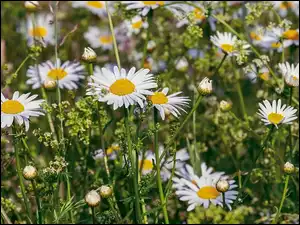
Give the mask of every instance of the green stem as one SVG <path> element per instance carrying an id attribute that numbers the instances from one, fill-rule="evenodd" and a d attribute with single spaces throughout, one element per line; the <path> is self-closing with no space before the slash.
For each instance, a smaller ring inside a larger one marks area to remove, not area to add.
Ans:
<path id="1" fill-rule="evenodd" d="M 201 165 L 200 158 L 200 154 L 197 154 L 196 151 L 197 138 L 196 137 L 196 111 L 194 111 L 193 116 L 193 121 L 192 125 L 193 131 L 193 143 L 192 154 L 194 155 L 193 159 L 194 157 L 193 167 L 196 172 L 201 176 L 201 170 L 199 169 L 199 165 Z M 194 93 L 193 104 L 195 104 L 196 99 L 196 95 L 197 91 L 195 88 Z"/>
<path id="2" fill-rule="evenodd" d="M 130 159 L 132 167 L 134 167 L 136 164 L 136 159 L 137 161 L 136 154 L 133 152 L 132 147 L 131 136 L 129 124 L 129 110 L 124 107 L 125 113 L 125 125 L 127 141 L 128 148 L 128 152 Z M 136 170 L 134 168 L 132 169 L 133 173 L 132 175 L 133 179 L 133 183 L 135 199 L 135 207 L 136 217 L 137 223 L 140 223 L 141 219 L 140 221 L 141 216 L 140 214 L 139 195 L 138 182 L 136 174 Z"/>
<path id="3" fill-rule="evenodd" d="M 222 195 L 223 205 L 225 210 L 227 210 L 227 207 L 225 199 L 225 192 L 223 192 Z"/>
<path id="4" fill-rule="evenodd" d="M 162 186 L 161 176 L 160 171 L 160 161 L 158 143 L 158 131 L 159 130 L 155 129 L 154 138 L 154 144 L 156 163 L 156 168 L 157 184 L 158 186 L 160 199 L 162 207 L 165 224 L 169 224 L 168 214 L 167 209 L 166 203 Z M 158 121 L 158 112 L 156 108 L 154 108 L 154 124 L 155 128 Z"/>
<path id="5" fill-rule="evenodd" d="M 273 221 L 272 220 L 272 224 L 277 224 L 277 222 L 279 218 L 281 211 L 281 210 L 283 206 L 284 201 L 286 197 L 286 194 L 288 190 L 288 186 L 289 178 L 291 176 L 287 175 L 285 180 L 285 184 L 283 192 L 282 197 L 279 208 Z"/>
<path id="6" fill-rule="evenodd" d="M 214 78 L 215 74 L 216 76 L 219 70 L 223 64 L 228 55 L 229 54 L 224 54 L 224 55 L 221 61 L 215 71 L 213 75 Z"/>
<path id="7" fill-rule="evenodd" d="M 93 224 L 96 224 L 95 213 L 95 208 L 93 207 L 91 207 L 92 213 L 92 218 Z"/>
<path id="8" fill-rule="evenodd" d="M 115 36 L 113 24 L 110 13 L 109 12 L 107 1 L 105 1 L 106 9 L 108 16 L 110 28 L 112 36 L 114 48 L 116 58 L 118 67 L 120 68 L 118 69 L 121 69 L 121 65 L 119 56 L 118 49 Z"/>
<path id="9" fill-rule="evenodd" d="M 25 208 L 28 216 L 30 219 L 30 212 L 29 207 L 28 200 L 26 196 L 25 190 L 25 186 L 23 181 L 23 177 L 21 169 L 20 162 L 19 153 L 17 145 L 17 141 L 15 137 L 13 137 L 13 146 L 14 144 L 15 157 L 17 169 L 17 173 L 20 181 L 20 185 L 22 196 L 24 200 Z M 13 124 L 12 128 L 14 136 L 16 134 L 16 130 Z"/>
<path id="10" fill-rule="evenodd" d="M 289 151 L 290 155 L 289 153 L 290 160 L 292 159 L 293 145 L 292 129 L 292 125 L 289 125 L 289 144 L 290 150 L 289 148 L 290 153 Z M 289 106 L 293 105 L 292 104 L 293 92 L 293 87 L 290 87 L 290 91 L 289 102 Z"/>
<path id="11" fill-rule="evenodd" d="M 1 215 L 3 218 L 4 222 L 8 224 L 12 224 L 11 220 L 10 220 L 2 206 L 1 204 Z"/>
<path id="12" fill-rule="evenodd" d="M 239 199 L 240 196 L 243 191 L 244 191 L 245 187 L 249 180 L 251 173 L 255 167 L 260 156 L 265 148 L 271 137 L 274 131 L 275 127 L 273 124 L 272 126 L 269 131 L 269 132 L 260 149 L 253 163 L 253 165 L 249 172 L 248 173 L 243 183 L 242 187 L 239 191 L 238 195 L 236 199 Z M 237 200 L 235 203 L 236 204 Z"/>
<path id="13" fill-rule="evenodd" d="M 43 224 L 43 217 L 41 208 L 41 204 L 38 194 L 36 187 L 35 181 L 33 180 L 31 181 L 35 196 L 36 200 L 37 207 L 38 213 L 38 218 L 39 224 Z"/>
<path id="14" fill-rule="evenodd" d="M 244 119 L 245 119 L 247 123 L 248 125 L 248 118 L 247 114 L 244 100 L 242 91 L 241 86 L 239 82 L 236 83 L 236 87 L 238 94 L 239 98 L 242 111 Z"/>

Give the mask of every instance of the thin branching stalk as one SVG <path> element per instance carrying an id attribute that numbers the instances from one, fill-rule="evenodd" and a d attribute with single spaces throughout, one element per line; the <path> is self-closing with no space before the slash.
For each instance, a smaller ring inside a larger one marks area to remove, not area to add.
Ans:
<path id="1" fill-rule="evenodd" d="M 157 184 L 158 186 L 160 199 L 162 207 L 165 224 L 169 224 L 168 214 L 167 209 L 166 203 L 162 186 L 162 182 L 160 172 L 160 161 L 158 143 L 158 131 L 159 130 L 155 129 L 154 138 L 154 147 L 155 151 L 156 167 Z M 154 126 L 156 127 L 158 120 L 158 112 L 156 108 L 154 106 Z"/>
<path id="2" fill-rule="evenodd" d="M 283 192 L 282 197 L 279 208 L 273 221 L 272 220 L 272 224 L 277 224 L 277 222 L 279 218 L 281 211 L 281 210 L 283 206 L 284 201 L 286 197 L 286 194 L 288 190 L 288 186 L 289 180 L 290 175 L 286 175 L 285 184 Z"/>
<path id="3" fill-rule="evenodd" d="M 41 204 L 37 190 L 36 185 L 34 180 L 31 180 L 32 185 L 36 200 L 38 215 L 38 220 L 39 224 L 43 224 L 43 217 L 42 213 Z"/>

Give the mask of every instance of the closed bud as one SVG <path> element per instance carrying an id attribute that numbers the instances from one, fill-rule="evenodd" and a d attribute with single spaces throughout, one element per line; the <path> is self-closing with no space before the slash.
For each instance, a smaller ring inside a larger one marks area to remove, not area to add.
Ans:
<path id="1" fill-rule="evenodd" d="M 112 189 L 111 187 L 106 185 L 102 185 L 100 188 L 100 193 L 101 197 L 106 198 L 110 197 L 112 194 Z"/>
<path id="2" fill-rule="evenodd" d="M 99 204 L 101 200 L 100 196 L 95 190 L 91 190 L 93 191 L 88 192 L 85 197 L 85 202 L 89 205 L 87 206 L 94 207 L 98 205 L 99 205 Z"/>
<path id="3" fill-rule="evenodd" d="M 26 166 L 23 170 L 23 175 L 26 180 L 32 180 L 36 178 L 37 174 L 37 169 L 35 167 L 31 166 Z"/>
<path id="4" fill-rule="evenodd" d="M 86 48 L 84 48 L 84 52 L 82 56 L 82 60 L 88 63 L 91 63 L 96 61 L 97 56 L 95 52 L 92 48 L 88 47 Z"/>
<path id="5" fill-rule="evenodd" d="M 232 104 L 233 103 L 222 100 L 220 103 L 220 107 L 221 111 L 226 112 L 230 111 L 232 107 Z"/>
<path id="6" fill-rule="evenodd" d="M 212 80 L 209 80 L 206 76 L 200 83 L 198 87 L 198 90 L 200 94 L 204 96 L 208 95 L 212 93 Z"/>
<path id="7" fill-rule="evenodd" d="M 286 162 L 284 165 L 284 172 L 288 174 L 291 174 L 295 172 L 295 168 L 293 164 L 289 162 Z"/>
<path id="8" fill-rule="evenodd" d="M 50 90 L 54 89 L 56 87 L 57 83 L 57 81 L 53 80 L 48 79 L 50 80 L 46 80 L 43 85 L 45 89 Z"/>
<path id="9" fill-rule="evenodd" d="M 26 9 L 30 11 L 34 11 L 37 10 L 38 6 L 39 6 L 39 2 L 37 1 L 25 1 L 24 5 Z"/>
<path id="10" fill-rule="evenodd" d="M 230 186 L 228 181 L 226 180 L 219 180 L 216 185 L 216 187 L 217 191 L 223 193 L 227 191 L 228 191 L 228 190 Z"/>

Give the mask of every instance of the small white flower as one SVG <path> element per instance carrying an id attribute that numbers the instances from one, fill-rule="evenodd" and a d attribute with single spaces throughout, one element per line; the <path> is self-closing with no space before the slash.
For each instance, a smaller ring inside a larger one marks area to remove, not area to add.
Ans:
<path id="1" fill-rule="evenodd" d="M 156 8 L 165 4 L 165 1 L 122 1 L 122 3 L 127 5 L 126 9 L 129 10 L 136 9 L 140 10 L 140 12 L 142 16 L 146 16 L 150 10 L 151 9 L 156 9 Z"/>
<path id="2" fill-rule="evenodd" d="M 106 154 L 110 160 L 113 160 L 117 158 L 117 155 L 120 149 L 120 146 L 117 144 L 112 144 L 111 146 L 106 149 Z M 93 156 L 94 160 L 100 159 L 104 158 L 105 154 L 103 150 L 101 149 L 99 149 L 95 151 Z"/>
<path id="3" fill-rule="evenodd" d="M 187 98 L 189 97 L 177 96 L 177 95 L 181 94 L 181 92 L 177 92 L 170 95 L 167 95 L 169 88 L 164 88 L 162 91 L 154 92 L 153 95 L 149 96 L 149 98 L 153 105 L 160 113 L 160 115 L 163 121 L 165 118 L 165 112 L 166 110 L 176 117 L 180 116 L 181 115 L 180 110 L 184 112 L 187 112 L 182 108 L 188 106 L 188 102 L 191 101 Z"/>
<path id="4" fill-rule="evenodd" d="M 201 95 L 207 95 L 211 93 L 212 93 L 212 80 L 209 80 L 206 76 L 200 83 L 198 87 L 198 91 L 199 91 Z"/>
<path id="5" fill-rule="evenodd" d="M 88 42 L 92 48 L 98 48 L 100 47 L 105 50 L 109 50 L 113 48 L 113 39 L 111 33 L 106 29 L 99 29 L 99 28 L 95 26 L 90 26 L 92 27 L 89 27 L 87 32 L 84 33 L 84 37 Z"/>
<path id="6" fill-rule="evenodd" d="M 251 81 L 251 82 L 255 83 L 257 80 L 257 78 L 259 78 L 265 81 L 268 81 L 270 77 L 269 69 L 266 67 L 265 66 L 261 68 L 259 68 L 258 70 L 256 66 L 253 66 L 253 71 L 249 72 L 246 74 L 247 76 Z"/>
<path id="7" fill-rule="evenodd" d="M 291 9 L 298 17 L 299 15 L 299 1 L 273 1 L 274 6 L 278 11 L 280 16 L 282 17 L 286 17 L 289 9 Z"/>
<path id="8" fill-rule="evenodd" d="M 228 56 L 235 56 L 239 54 L 239 53 L 235 48 L 235 43 L 237 39 L 237 37 L 236 36 L 232 34 L 227 32 L 221 33 L 217 31 L 217 34 L 210 37 L 211 40 L 214 45 L 221 49 L 224 53 L 228 54 Z M 241 47 L 245 50 L 249 48 L 250 46 L 249 44 L 245 44 Z"/>
<path id="9" fill-rule="evenodd" d="M 26 37 L 28 46 L 32 46 L 35 42 L 35 39 L 38 43 L 42 43 L 45 46 L 49 45 L 54 45 L 55 43 L 54 26 L 52 22 L 54 17 L 50 14 L 39 13 L 41 14 L 37 14 L 34 25 L 32 19 L 29 15 L 26 20 L 26 29 L 25 27 L 21 27 L 21 31 Z"/>
<path id="10" fill-rule="evenodd" d="M 90 77 L 93 81 L 88 84 L 91 88 L 87 90 L 87 95 L 92 95 L 97 94 L 99 102 L 107 102 L 108 105 L 113 105 L 114 110 L 125 105 L 126 108 L 137 103 L 138 103 L 142 109 L 144 105 L 143 100 L 147 100 L 146 99 L 145 95 L 151 95 L 154 93 L 150 89 L 157 87 L 153 74 L 149 74 L 150 69 L 141 69 L 137 71 L 135 67 L 133 67 L 127 72 L 123 67 L 120 71 L 115 65 L 113 72 L 103 67 L 102 69 L 95 67 L 94 75 Z"/>
<path id="11" fill-rule="evenodd" d="M 79 7 L 83 7 L 87 9 L 92 12 L 92 13 L 101 17 L 106 16 L 107 16 L 106 8 L 105 3 L 105 1 L 72 1 L 72 7 L 77 8 Z"/>
<path id="12" fill-rule="evenodd" d="M 42 111 L 41 104 L 44 100 L 33 100 L 39 95 L 33 95 L 29 97 L 30 93 L 20 95 L 19 97 L 19 91 L 15 91 L 13 95 L 12 99 L 6 99 L 2 93 L 1 94 L 1 128 L 9 127 L 12 125 L 14 118 L 18 124 L 21 125 L 25 124 L 25 130 L 28 131 L 29 127 L 29 118 L 32 117 L 37 117 L 45 114 L 40 111 Z"/>
<path id="13" fill-rule="evenodd" d="M 153 40 L 149 40 L 151 41 L 148 41 L 147 45 L 147 49 L 148 51 L 152 51 L 156 46 L 156 42 Z"/>
<path id="14" fill-rule="evenodd" d="M 142 17 L 138 15 L 137 15 L 130 20 L 127 20 L 125 21 L 125 25 L 128 31 L 127 30 L 127 35 L 130 36 L 132 36 L 132 34 L 139 34 L 142 29 L 146 29 L 149 26 L 147 21 L 143 21 Z"/>
<path id="15" fill-rule="evenodd" d="M 177 60 L 175 68 L 179 71 L 184 72 L 188 69 L 188 64 L 189 66 L 187 59 L 184 57 L 182 57 L 178 60 Z"/>
<path id="16" fill-rule="evenodd" d="M 95 61 L 97 56 L 95 52 L 92 48 L 88 47 L 86 48 L 84 48 L 84 52 L 82 56 L 82 59 L 87 62 L 91 62 Z"/>
<path id="17" fill-rule="evenodd" d="M 210 175 L 198 177 L 199 176 L 194 175 L 194 182 L 183 178 L 176 180 L 181 184 L 177 186 L 175 194 L 179 196 L 179 200 L 184 201 L 188 201 L 188 206 L 187 211 L 192 211 L 197 206 L 203 205 L 204 208 L 208 208 L 210 204 L 223 206 L 223 202 L 222 195 L 216 188 L 216 184 L 218 180 L 223 179 L 228 179 L 228 177 L 219 175 L 220 176 L 210 176 Z M 231 210 L 230 204 L 237 198 L 238 191 L 232 190 L 237 187 L 234 180 L 229 180 L 230 187 L 229 188 L 225 195 L 225 202 L 228 208 Z"/>
<path id="18" fill-rule="evenodd" d="M 279 66 L 280 69 L 282 74 L 285 79 L 286 83 L 290 86 L 295 87 L 299 86 L 299 63 L 295 66 L 294 64 L 290 64 L 287 62 L 285 63 L 280 63 Z"/>
<path id="19" fill-rule="evenodd" d="M 297 119 L 297 116 L 294 114 L 298 111 L 297 110 L 290 106 L 283 105 L 282 107 L 281 103 L 281 99 L 279 99 L 277 103 L 274 99 L 271 106 L 271 103 L 267 100 L 263 100 L 263 104 L 259 103 L 259 111 L 257 114 L 261 116 L 263 118 L 261 119 L 265 124 L 266 125 L 273 124 L 278 128 L 279 123 L 280 124 L 291 124 L 293 120 Z"/>
<path id="20" fill-rule="evenodd" d="M 39 2 L 37 1 L 25 1 L 24 5 L 26 9 L 31 10 L 36 10 L 37 8 L 38 6 L 39 8 Z"/>
<path id="21" fill-rule="evenodd" d="M 36 66 L 30 66 L 27 72 L 27 77 L 29 78 L 26 83 L 32 85 L 32 89 L 37 89 L 47 81 L 50 80 L 58 81 L 59 88 L 76 89 L 78 88 L 77 82 L 85 77 L 84 75 L 86 74 L 84 66 L 77 62 L 73 62 L 67 61 L 61 65 L 61 60 L 57 58 L 57 66 L 50 61 L 47 61 Z"/>

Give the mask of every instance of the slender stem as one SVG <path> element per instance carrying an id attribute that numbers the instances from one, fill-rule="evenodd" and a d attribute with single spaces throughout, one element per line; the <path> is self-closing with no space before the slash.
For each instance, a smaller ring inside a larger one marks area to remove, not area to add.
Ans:
<path id="1" fill-rule="evenodd" d="M 277 222 L 281 212 L 281 210 L 283 206 L 284 201 L 286 197 L 286 194 L 288 190 L 288 186 L 289 178 L 291 176 L 287 175 L 285 180 L 285 184 L 283 192 L 282 197 L 279 208 L 273 221 L 272 220 L 272 224 L 277 224 Z"/>
<path id="2" fill-rule="evenodd" d="M 225 211 L 227 208 L 227 207 L 225 199 L 225 192 L 223 192 L 222 195 L 223 204 Z"/>
<path id="3" fill-rule="evenodd" d="M 146 207 L 145 203 L 144 198 L 141 197 L 141 205 L 143 218 L 143 222 L 144 224 L 148 224 L 148 220 L 146 212 Z M 140 183 L 140 175 L 138 172 L 138 180 Z"/>
<path id="4" fill-rule="evenodd" d="M 109 12 L 107 1 L 105 1 L 106 9 L 108 16 L 110 28 L 112 36 L 114 48 L 116 58 L 118 67 L 119 67 L 120 70 L 121 67 L 120 60 L 119 56 L 118 49 L 115 36 L 113 24 L 110 13 Z"/>
<path id="5" fill-rule="evenodd" d="M 213 76 L 217 75 L 217 74 L 219 70 L 223 64 L 228 55 L 229 54 L 225 53 L 221 61 L 215 71 L 213 75 Z"/>
<path id="6" fill-rule="evenodd" d="M 128 152 L 130 159 L 132 167 L 133 167 L 136 165 L 136 160 L 137 160 L 135 152 L 133 152 L 132 147 L 131 136 L 129 124 L 129 110 L 124 107 L 125 111 L 125 125 L 127 141 L 128 148 Z M 141 216 L 140 213 L 139 196 L 138 181 L 136 175 L 136 170 L 133 168 L 132 171 L 133 183 L 135 198 L 135 208 L 137 224 L 138 223 L 140 223 L 141 219 L 140 221 Z"/>
<path id="7" fill-rule="evenodd" d="M 93 224 L 96 224 L 95 213 L 95 208 L 93 207 L 91 207 L 92 213 L 92 218 Z"/>
<path id="8" fill-rule="evenodd" d="M 12 223 L 5 211 L 2 206 L 1 204 L 1 215 L 3 218 L 4 222 L 8 224 L 12 224 Z"/>
<path id="9" fill-rule="evenodd" d="M 30 219 L 30 212 L 29 207 L 28 200 L 26 196 L 25 190 L 25 186 L 23 180 L 23 176 L 21 170 L 20 162 L 19 153 L 17 145 L 17 141 L 15 137 L 13 137 L 13 140 L 15 155 L 16 164 L 17 168 L 17 173 L 20 181 L 20 185 L 22 196 L 24 200 L 25 208 L 28 216 Z M 16 134 L 16 130 L 13 124 L 12 129 L 14 134 Z"/>
<path id="10" fill-rule="evenodd" d="M 289 150 L 290 152 L 289 151 L 290 155 L 289 153 L 290 160 L 292 159 L 293 145 L 292 129 L 292 125 L 289 125 L 289 148 L 290 146 Z M 290 91 L 289 102 L 290 107 L 292 105 L 293 91 L 293 87 L 290 87 Z"/>
<path id="11" fill-rule="evenodd" d="M 196 172 L 201 176 L 201 170 L 199 169 L 199 165 L 201 165 L 200 157 L 200 153 L 198 154 L 197 155 L 196 148 L 197 141 L 196 128 L 196 111 L 194 111 L 193 116 L 193 121 L 192 125 L 193 131 L 193 143 L 192 154 L 194 155 L 193 159 L 194 157 L 193 167 Z M 194 93 L 193 104 L 195 104 L 197 91 L 198 90 L 194 89 Z"/>
<path id="12" fill-rule="evenodd" d="M 43 217 L 41 208 L 41 204 L 38 194 L 36 187 L 35 181 L 33 180 L 31 180 L 32 185 L 34 192 L 36 200 L 37 207 L 38 213 L 38 218 L 39 224 L 43 224 Z"/>
<path id="13" fill-rule="evenodd" d="M 239 199 L 239 197 L 245 188 L 246 184 L 247 184 L 251 174 L 252 170 L 254 169 L 261 154 L 265 148 L 271 137 L 274 131 L 275 127 L 276 126 L 272 125 L 271 129 L 270 129 L 268 134 L 261 147 L 253 163 L 253 165 L 251 169 L 248 173 L 243 183 L 242 188 L 240 188 L 238 195 L 236 199 Z"/>
<path id="14" fill-rule="evenodd" d="M 247 114 L 244 100 L 242 91 L 239 80 L 236 84 L 236 87 L 238 94 L 240 102 L 241 109 L 242 109 L 243 116 L 247 123 L 248 125 L 248 118 Z"/>
<path id="15" fill-rule="evenodd" d="M 160 199 L 162 206 L 163 213 L 165 224 L 169 224 L 169 222 L 167 208 L 163 190 L 162 185 L 160 170 L 160 161 L 158 145 L 158 132 L 155 128 L 154 138 L 154 144 L 156 163 L 156 168 L 157 184 L 158 186 Z M 158 113 L 156 108 L 154 106 L 154 125 L 156 128 L 156 125 L 158 121 Z"/>

